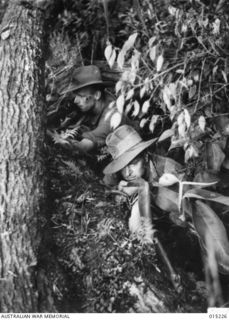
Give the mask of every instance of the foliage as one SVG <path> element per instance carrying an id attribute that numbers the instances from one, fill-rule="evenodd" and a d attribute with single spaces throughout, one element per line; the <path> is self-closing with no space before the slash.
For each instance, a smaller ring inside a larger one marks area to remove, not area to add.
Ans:
<path id="1" fill-rule="evenodd" d="M 165 6 L 160 12 L 155 9 L 150 2 L 146 0 L 142 2 L 141 9 L 143 20 L 147 22 L 147 28 L 133 21 L 132 25 L 135 29 L 120 49 L 109 42 L 105 50 L 105 56 L 111 68 L 116 63 L 122 72 L 121 79 L 116 83 L 117 105 L 120 113 L 125 113 L 139 120 L 142 131 L 158 137 L 160 142 L 171 137 L 170 150 L 179 147 L 183 148 L 185 153 L 184 162 L 188 163 L 190 159 L 201 158 L 205 168 L 211 170 L 218 170 L 221 166 L 225 157 L 224 151 L 229 133 L 228 104 L 228 32 L 229 26 L 227 16 L 221 13 L 215 12 L 200 2 L 196 2 L 179 5 L 179 1 L 173 1 L 173 5 Z M 209 150 L 208 141 L 212 144 Z"/>
<path id="2" fill-rule="evenodd" d="M 62 154 L 56 155 L 55 145 L 48 150 L 50 155 L 49 166 L 49 180 L 52 187 L 53 207 L 50 217 L 49 229 L 48 233 L 52 235 L 52 242 L 49 243 L 49 247 L 58 263 L 63 269 L 61 273 L 59 266 L 57 273 L 52 274 L 53 293 L 58 301 L 59 311 L 63 312 L 64 301 L 72 301 L 72 312 L 162 312 L 203 311 L 205 298 L 195 287 L 196 278 L 191 280 L 191 275 L 182 275 L 184 283 L 184 288 L 192 283 L 193 291 L 182 291 L 182 297 L 175 294 L 171 283 L 165 275 L 168 271 L 156 252 L 154 245 L 147 245 L 143 244 L 135 238 L 131 238 L 126 221 L 125 206 L 116 203 L 109 193 L 104 192 L 104 186 L 99 183 L 96 175 L 85 164 L 81 165 L 72 159 L 65 160 Z M 68 281 L 63 281 L 63 270 L 68 276 Z M 50 264 L 50 258 L 48 254 L 46 264 Z M 51 259 L 51 269 L 53 273 L 53 263 Z M 197 298 L 191 302 L 190 296 Z"/>

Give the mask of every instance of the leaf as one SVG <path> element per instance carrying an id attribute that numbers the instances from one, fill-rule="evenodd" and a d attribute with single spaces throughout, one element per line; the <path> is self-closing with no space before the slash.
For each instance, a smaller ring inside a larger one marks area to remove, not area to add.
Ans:
<path id="1" fill-rule="evenodd" d="M 214 242 L 216 258 L 220 272 L 225 274 L 229 274 L 229 243 L 226 230 L 222 222 L 212 209 L 206 204 L 198 200 L 194 203 L 194 209 L 192 212 L 193 222 L 196 230 L 199 236 L 200 242 L 202 246 L 205 251 L 209 250 L 206 244 L 206 239 L 211 238 L 213 244 Z"/>
<path id="2" fill-rule="evenodd" d="M 110 121 L 111 128 L 115 129 L 120 125 L 122 117 L 120 113 L 118 112 L 117 112 L 113 114 Z"/>
<path id="3" fill-rule="evenodd" d="M 161 135 L 158 140 L 158 142 L 164 141 L 165 140 L 173 136 L 174 134 L 174 130 L 172 129 L 167 129 L 169 130 L 165 130 Z"/>
<path id="4" fill-rule="evenodd" d="M 107 61 L 109 64 L 109 61 L 112 55 L 113 49 L 111 44 L 109 44 L 105 49 L 104 54 Z"/>
<path id="5" fill-rule="evenodd" d="M 152 36 L 149 40 L 148 43 L 149 47 L 152 47 L 153 44 L 156 40 L 156 36 Z"/>
<path id="6" fill-rule="evenodd" d="M 193 85 L 189 90 L 189 99 L 192 99 L 195 95 L 197 90 L 197 86 L 195 85 Z"/>
<path id="7" fill-rule="evenodd" d="M 1 32 L 1 39 L 3 40 L 7 40 L 5 39 L 9 38 L 10 34 L 10 29 L 6 29 L 5 31 Z"/>
<path id="8" fill-rule="evenodd" d="M 205 131 L 206 121 L 204 117 L 205 116 L 200 116 L 198 120 L 198 124 L 200 128 L 203 132 Z"/>
<path id="9" fill-rule="evenodd" d="M 150 105 L 150 104 L 149 100 L 147 100 L 143 103 L 142 108 L 142 113 L 144 114 L 148 112 Z"/>
<path id="10" fill-rule="evenodd" d="M 185 154 L 185 163 L 187 163 L 189 159 L 191 159 L 199 156 L 198 150 L 192 145 L 191 145 L 186 149 Z"/>
<path id="11" fill-rule="evenodd" d="M 126 52 L 131 49 L 134 45 L 135 42 L 138 35 L 138 33 L 133 33 L 135 34 L 130 35 L 127 41 L 124 43 L 123 48 L 125 51 Z"/>
<path id="12" fill-rule="evenodd" d="M 222 70 L 222 72 L 221 70 L 225 83 L 229 82 L 227 80 L 227 78 L 226 73 Z"/>
<path id="13" fill-rule="evenodd" d="M 163 210 L 169 212 L 178 212 L 178 193 L 168 188 L 164 187 L 159 187 L 155 198 L 155 202 L 158 207 Z"/>
<path id="14" fill-rule="evenodd" d="M 118 110 L 122 115 L 123 111 L 123 110 L 125 102 L 125 98 L 123 94 L 122 94 L 117 98 L 116 103 L 116 105 Z"/>
<path id="15" fill-rule="evenodd" d="M 108 62 L 108 63 L 111 69 L 113 67 L 116 57 L 116 51 L 114 50 L 113 49 L 112 54 Z"/>
<path id="16" fill-rule="evenodd" d="M 224 196 L 218 193 L 207 190 L 206 190 L 199 188 L 189 189 L 184 195 L 183 198 L 190 198 L 201 199 L 211 201 L 218 203 L 220 203 L 224 205 L 229 206 L 229 197 Z"/>
<path id="17" fill-rule="evenodd" d="M 134 104 L 130 103 L 126 106 L 125 110 L 125 114 L 128 114 L 130 111 L 133 105 Z"/>
<path id="18" fill-rule="evenodd" d="M 180 123 L 178 127 L 178 129 L 179 137 L 184 138 L 186 133 L 186 124 L 183 122 L 184 123 Z"/>
<path id="19" fill-rule="evenodd" d="M 136 117 L 139 113 L 140 109 L 140 105 L 136 99 L 134 102 L 134 110 L 132 114 L 133 117 Z"/>
<path id="20" fill-rule="evenodd" d="M 122 70 L 124 64 L 125 58 L 125 52 L 122 50 L 121 50 L 118 55 L 117 60 L 118 67 Z"/>
<path id="21" fill-rule="evenodd" d="M 144 98 L 143 97 L 146 91 L 146 88 L 147 87 L 143 86 L 140 91 L 140 98 Z"/>
<path id="22" fill-rule="evenodd" d="M 153 61 L 151 62 L 155 62 L 156 58 L 157 46 L 153 46 L 150 50 L 149 53 L 150 59 Z"/>
<path id="23" fill-rule="evenodd" d="M 210 170 L 217 171 L 215 172 L 219 171 L 222 164 L 225 158 L 225 155 L 218 144 L 217 143 L 207 142 L 206 145 L 207 168 Z"/>
<path id="24" fill-rule="evenodd" d="M 147 118 L 143 118 L 142 120 L 141 118 L 140 124 L 140 128 L 143 128 L 146 124 L 148 121 L 148 119 Z"/>
<path id="25" fill-rule="evenodd" d="M 161 71 L 163 64 L 164 60 L 163 55 L 160 55 L 157 59 L 156 67 L 156 71 L 159 72 Z"/>
<path id="26" fill-rule="evenodd" d="M 169 15 L 175 16 L 178 10 L 177 8 L 171 5 L 169 5 L 168 10 L 168 12 L 171 14 Z"/>
<path id="27" fill-rule="evenodd" d="M 149 126 L 149 130 L 153 133 L 157 122 L 159 117 L 159 115 L 153 115 L 150 122 Z"/>
<path id="28" fill-rule="evenodd" d="M 170 89 L 166 86 L 165 86 L 162 93 L 163 98 L 164 102 L 166 105 L 168 109 L 169 111 L 171 107 L 170 93 Z"/>
<path id="29" fill-rule="evenodd" d="M 116 94 L 121 90 L 123 83 L 120 79 L 116 84 L 115 86 L 115 90 Z"/>
<path id="30" fill-rule="evenodd" d="M 220 29 L 220 23 L 221 23 L 220 19 L 217 18 L 213 23 L 212 27 L 213 25 L 213 34 L 217 35 L 218 33 L 219 35 Z"/>
<path id="31" fill-rule="evenodd" d="M 191 117 L 187 109 L 184 109 L 184 118 L 188 129 L 190 127 L 191 123 Z"/>
<path id="32" fill-rule="evenodd" d="M 180 181 L 179 180 L 175 175 L 174 175 L 170 173 L 165 173 L 160 177 L 159 182 L 159 184 L 162 186 L 170 186 Z"/>
<path id="33" fill-rule="evenodd" d="M 133 97 L 134 93 L 134 89 L 130 89 L 127 93 L 126 98 L 126 100 L 129 100 Z"/>

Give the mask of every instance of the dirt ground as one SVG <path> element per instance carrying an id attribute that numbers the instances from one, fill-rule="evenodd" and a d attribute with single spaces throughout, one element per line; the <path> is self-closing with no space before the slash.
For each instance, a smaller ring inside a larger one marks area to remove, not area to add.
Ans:
<path id="1" fill-rule="evenodd" d="M 124 204 L 117 203 L 113 194 L 103 185 L 101 172 L 104 162 L 96 165 L 94 160 L 87 162 L 82 159 L 72 159 L 55 146 L 48 146 L 49 158 L 48 162 L 49 200 L 50 205 L 44 225 L 44 236 L 40 253 L 40 268 L 47 276 L 49 280 L 50 294 L 54 296 L 54 304 L 59 312 L 82 312 L 86 313 L 103 312 L 177 312 L 188 313 L 206 312 L 207 304 L 207 292 L 205 288 L 204 275 L 199 246 L 197 237 L 187 228 L 178 227 L 169 220 L 167 214 L 154 217 L 154 227 L 157 231 L 156 235 L 160 240 L 180 280 L 180 289 L 175 290 L 170 277 L 170 273 L 156 245 L 142 244 L 136 239 L 132 239 L 127 227 L 128 211 Z"/>

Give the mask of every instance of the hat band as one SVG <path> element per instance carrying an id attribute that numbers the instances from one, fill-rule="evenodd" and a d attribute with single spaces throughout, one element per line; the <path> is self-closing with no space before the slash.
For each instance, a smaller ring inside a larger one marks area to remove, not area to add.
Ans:
<path id="1" fill-rule="evenodd" d="M 118 143 L 117 146 L 114 147 L 110 146 L 109 151 L 112 156 L 113 159 L 116 159 L 124 153 L 128 151 L 130 149 L 135 146 L 142 141 L 142 139 L 139 135 L 134 132 L 130 134 Z"/>

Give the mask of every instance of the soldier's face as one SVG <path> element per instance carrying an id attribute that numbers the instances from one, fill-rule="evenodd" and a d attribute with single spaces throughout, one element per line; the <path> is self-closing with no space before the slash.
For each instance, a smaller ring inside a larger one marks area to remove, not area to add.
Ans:
<path id="1" fill-rule="evenodd" d="M 87 112 L 93 110 L 94 106 L 95 108 L 96 100 L 96 95 L 94 91 L 89 88 L 86 87 L 79 90 L 75 93 L 74 104 L 75 102 L 82 112 Z"/>
<path id="2" fill-rule="evenodd" d="M 128 165 L 121 170 L 121 174 L 124 179 L 124 180 L 129 181 L 135 180 L 135 179 L 143 177 L 143 176 L 145 172 L 145 162 L 143 157 L 141 156 L 139 157 L 137 157 L 131 161 Z"/>

